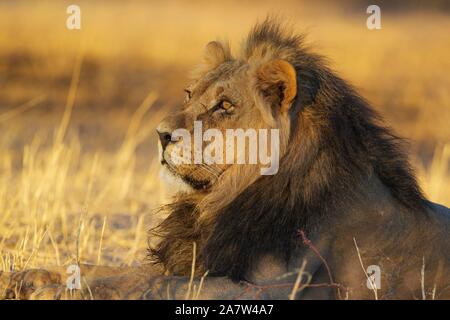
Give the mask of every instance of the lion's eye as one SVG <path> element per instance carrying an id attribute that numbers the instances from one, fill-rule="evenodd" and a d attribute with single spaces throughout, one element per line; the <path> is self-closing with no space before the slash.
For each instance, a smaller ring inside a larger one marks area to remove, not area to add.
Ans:
<path id="1" fill-rule="evenodd" d="M 218 109 L 223 111 L 229 114 L 233 113 L 233 112 L 235 108 L 233 104 L 228 101 L 224 100 L 218 104 Z"/>

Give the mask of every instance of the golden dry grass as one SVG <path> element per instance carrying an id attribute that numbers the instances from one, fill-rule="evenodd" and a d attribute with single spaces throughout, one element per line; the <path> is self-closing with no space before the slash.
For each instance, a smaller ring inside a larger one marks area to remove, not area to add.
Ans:
<path id="1" fill-rule="evenodd" d="M 220 36 L 230 39 L 234 49 L 255 20 L 273 12 L 287 15 L 297 30 L 306 30 L 315 49 L 328 57 L 336 70 L 358 87 L 399 133 L 411 141 L 412 158 L 418 170 L 422 186 L 431 200 L 450 205 L 450 91 L 450 42 L 446 31 L 450 29 L 450 16 L 437 12 L 382 13 L 383 30 L 370 32 L 365 26 L 365 10 L 348 12 L 339 7 L 307 4 L 297 1 L 231 2 L 132 2 L 127 4 L 80 1 L 82 13 L 82 31 L 70 31 L 65 28 L 67 2 L 14 2 L 0 3 L 0 177 L 0 270 L 67 264 L 75 261 L 115 265 L 139 263 L 145 254 L 147 228 L 159 218 L 150 213 L 165 197 L 158 179 L 154 129 L 160 118 L 181 101 L 189 67 L 197 61 L 205 43 Z"/>

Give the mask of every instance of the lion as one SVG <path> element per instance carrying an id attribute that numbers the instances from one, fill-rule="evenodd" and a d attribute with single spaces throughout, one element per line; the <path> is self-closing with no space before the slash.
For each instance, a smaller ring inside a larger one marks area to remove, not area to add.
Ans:
<path id="1" fill-rule="evenodd" d="M 427 200 L 420 188 L 406 154 L 404 143 L 384 124 L 382 119 L 366 101 L 345 81 L 329 68 L 322 57 L 314 53 L 305 45 L 304 36 L 289 31 L 276 19 L 269 18 L 254 26 L 235 57 L 227 42 L 213 41 L 206 46 L 204 61 L 194 72 L 192 82 L 186 89 L 187 97 L 179 111 L 166 117 L 158 126 L 162 170 L 180 189 L 172 203 L 160 209 L 168 217 L 150 232 L 150 238 L 158 237 L 159 242 L 149 248 L 149 263 L 137 269 L 81 266 L 87 280 L 85 288 L 71 297 L 64 288 L 64 275 L 58 270 L 33 270 L 3 275 L 5 297 L 41 299 L 54 298 L 135 299 L 197 298 L 212 299 L 252 298 L 275 299 L 450 299 L 450 242 L 450 209 Z M 261 175 L 259 164 L 181 163 L 174 158 L 174 151 L 183 141 L 173 134 L 179 127 L 193 133 L 195 121 L 201 121 L 204 129 L 214 128 L 223 133 L 229 129 L 277 129 L 279 133 L 279 168 L 275 175 Z"/>

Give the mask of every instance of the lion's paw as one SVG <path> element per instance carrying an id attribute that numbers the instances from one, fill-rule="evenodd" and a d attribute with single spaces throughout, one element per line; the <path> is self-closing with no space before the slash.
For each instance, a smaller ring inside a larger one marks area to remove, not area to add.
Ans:
<path id="1" fill-rule="evenodd" d="M 0 299 L 31 299 L 34 293 L 41 288 L 51 285 L 61 285 L 61 276 L 57 273 L 42 269 L 32 269 L 23 271 L 11 273 L 6 273 L 0 274 Z"/>

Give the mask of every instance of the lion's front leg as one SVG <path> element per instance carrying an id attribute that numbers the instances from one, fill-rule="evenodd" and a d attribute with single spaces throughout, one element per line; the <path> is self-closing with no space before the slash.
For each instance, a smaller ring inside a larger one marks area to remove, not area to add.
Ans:
<path id="1" fill-rule="evenodd" d="M 290 283 L 281 286 L 275 281 L 269 281 L 263 285 L 253 285 L 249 283 L 236 283 L 225 277 L 208 277 L 191 279 L 187 277 L 165 276 L 153 269 L 143 268 L 114 268 L 90 266 L 84 269 L 86 273 L 81 272 L 81 289 L 68 289 L 66 279 L 67 275 L 59 270 L 53 271 L 40 269 L 23 271 L 11 274 L 4 274 L 0 276 L 1 294 L 0 298 L 7 299 L 67 300 L 87 300 L 148 299 L 152 300 L 171 299 L 287 299 L 292 287 Z"/>

